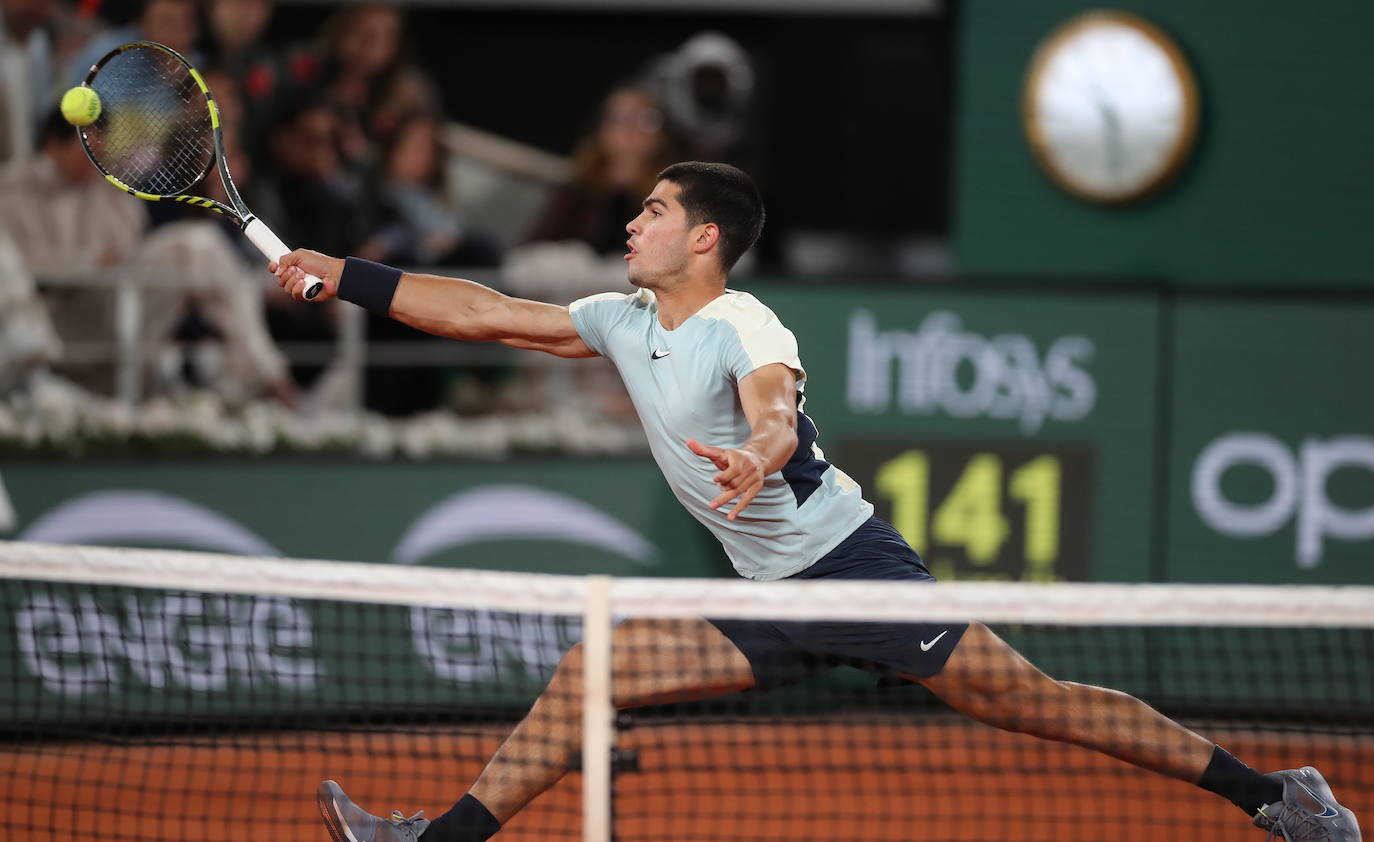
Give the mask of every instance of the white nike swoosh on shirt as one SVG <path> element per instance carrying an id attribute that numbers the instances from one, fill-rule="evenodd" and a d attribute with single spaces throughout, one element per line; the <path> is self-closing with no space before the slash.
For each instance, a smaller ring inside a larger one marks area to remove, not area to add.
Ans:
<path id="1" fill-rule="evenodd" d="M 942 632 L 934 638 L 928 642 L 924 641 L 920 642 L 920 647 L 923 652 L 928 651 L 936 645 L 937 642 L 947 634 L 947 630 Z"/>
<path id="2" fill-rule="evenodd" d="M 671 353 L 671 350 L 664 350 L 656 349 L 651 352 L 651 358 L 656 360 L 665 357 Z"/>

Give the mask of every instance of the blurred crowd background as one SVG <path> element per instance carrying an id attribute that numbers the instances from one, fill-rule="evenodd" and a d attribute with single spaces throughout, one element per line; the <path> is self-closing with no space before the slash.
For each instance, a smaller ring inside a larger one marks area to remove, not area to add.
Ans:
<path id="1" fill-rule="evenodd" d="M 554 362 L 522 361 L 492 349 L 445 347 L 402 325 L 329 306 L 295 305 L 274 289 L 258 254 L 231 226 L 192 208 L 136 202 L 104 185 L 54 105 L 107 50 L 136 39 L 173 46 L 202 70 L 225 116 L 227 155 L 246 203 L 291 245 L 468 276 L 513 294 L 564 303 L 586 294 L 624 287 L 624 228 L 662 167 L 679 159 L 721 160 L 743 167 L 759 180 L 769 203 L 769 230 L 735 275 L 941 277 L 948 271 L 945 247 L 949 17 L 720 14 L 394 5 L 278 6 L 271 0 L 2 0 L 4 85 L 0 87 L 0 297 L 4 298 L 0 394 L 42 390 L 75 400 L 110 398 L 132 406 L 160 396 L 207 390 L 231 408 L 264 400 L 304 414 L 363 409 L 397 418 L 440 409 L 468 415 L 536 411 L 580 401 L 594 414 L 627 422 L 631 411 L 608 369 L 565 376 Z M 199 189 L 214 197 L 220 186 L 212 175 Z"/>

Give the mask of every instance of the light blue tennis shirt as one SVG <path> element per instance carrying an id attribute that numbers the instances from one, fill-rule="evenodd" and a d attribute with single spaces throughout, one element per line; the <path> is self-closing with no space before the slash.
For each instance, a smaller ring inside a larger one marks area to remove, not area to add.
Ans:
<path id="1" fill-rule="evenodd" d="M 747 293 L 728 290 L 670 332 L 661 325 L 654 294 L 646 289 L 631 293 L 606 293 L 577 300 L 569 308 L 576 329 L 587 346 L 616 364 L 645 428 L 653 456 L 681 504 L 719 538 L 738 573 L 752 580 L 775 580 L 804 570 L 830 551 L 872 515 L 873 506 L 863 498 L 859 485 L 826 461 L 816 442 L 817 428 L 803 412 L 805 377 L 794 336 L 765 305 Z M 689 451 L 686 439 L 731 449 L 744 443 L 752 433 L 738 394 L 738 383 L 756 369 L 775 362 L 790 366 L 797 374 L 797 449 L 782 469 L 766 477 L 763 488 L 734 522 L 726 519 L 733 503 L 712 511 L 707 505 L 721 492 L 711 478 L 719 471 L 712 462 Z"/>

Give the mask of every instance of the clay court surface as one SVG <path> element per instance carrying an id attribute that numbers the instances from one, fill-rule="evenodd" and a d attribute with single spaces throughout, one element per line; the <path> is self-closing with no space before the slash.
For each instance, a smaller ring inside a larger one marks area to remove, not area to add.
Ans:
<path id="1" fill-rule="evenodd" d="M 891 842 L 934 840 L 1044 842 L 1129 842 L 1133 840 L 1254 840 L 1263 838 L 1234 807 L 1193 787 L 1150 775 L 1092 753 L 949 719 L 925 719 L 921 725 L 890 718 L 642 725 L 622 734 L 620 745 L 637 753 L 639 769 L 616 776 L 616 842 L 735 842 L 739 840 Z M 326 842 L 312 796 L 320 778 L 335 778 L 362 805 L 382 815 L 394 808 L 436 816 L 461 794 L 505 734 L 505 727 L 417 733 L 279 733 L 187 738 L 162 744 L 43 743 L 0 747 L 0 837 L 9 840 L 257 840 Z M 1374 737 L 1290 735 L 1204 727 L 1204 731 L 1253 765 L 1269 769 L 1311 763 L 1323 769 L 1340 799 L 1374 828 Z M 570 841 L 580 837 L 580 778 L 574 773 L 517 817 L 499 837 L 503 842 Z"/>

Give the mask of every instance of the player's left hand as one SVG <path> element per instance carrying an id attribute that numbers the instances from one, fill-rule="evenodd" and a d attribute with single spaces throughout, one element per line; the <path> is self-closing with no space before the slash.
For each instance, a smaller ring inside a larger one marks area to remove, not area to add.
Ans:
<path id="1" fill-rule="evenodd" d="M 723 490 L 708 506 L 712 509 L 717 509 L 724 504 L 738 499 L 726 519 L 735 520 L 740 512 L 754 499 L 762 488 L 765 476 L 762 458 L 751 451 L 742 449 L 727 449 L 703 444 L 693 439 L 686 439 L 686 446 L 697 455 L 708 459 L 720 470 L 712 479 Z"/>

